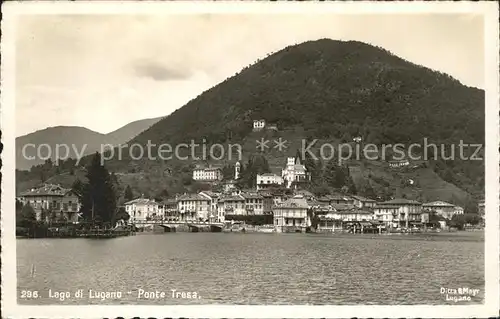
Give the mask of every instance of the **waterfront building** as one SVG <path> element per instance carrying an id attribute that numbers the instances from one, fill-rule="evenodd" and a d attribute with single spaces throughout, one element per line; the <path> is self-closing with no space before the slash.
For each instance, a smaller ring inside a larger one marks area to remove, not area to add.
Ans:
<path id="1" fill-rule="evenodd" d="M 208 221 L 211 202 L 207 197 L 199 194 L 185 194 L 178 197 L 177 203 L 180 221 L 193 221 L 191 222 L 200 221 Z"/>
<path id="2" fill-rule="evenodd" d="M 307 227 L 311 226 L 310 220 L 308 214 L 308 210 L 309 206 L 305 198 L 299 196 L 295 196 L 278 205 L 273 208 L 273 216 L 274 224 L 276 231 L 281 232 L 294 232 L 298 231 L 305 232 Z"/>
<path id="3" fill-rule="evenodd" d="M 323 211 L 317 211 L 316 213 L 319 218 L 318 230 L 323 231 L 330 231 L 334 232 L 343 230 L 353 223 L 358 223 L 369 222 L 373 221 L 374 217 L 373 212 L 356 208 L 347 210 L 343 210 L 339 211 L 332 208 L 330 208 L 327 212 Z"/>
<path id="4" fill-rule="evenodd" d="M 282 171 L 282 176 L 284 184 L 287 188 L 292 188 L 290 187 L 296 188 L 302 183 L 310 181 L 310 175 L 307 171 L 305 165 L 301 164 L 300 158 L 298 157 L 288 157 L 287 162 L 285 167 Z"/>
<path id="5" fill-rule="evenodd" d="M 81 206 L 79 199 L 71 189 L 64 188 L 59 185 L 51 184 L 44 184 L 43 186 L 31 189 L 21 193 L 18 197 L 23 205 L 29 204 L 33 208 L 38 221 L 48 221 L 52 217 L 51 214 L 55 214 L 57 219 L 73 222 L 78 222 L 78 216 Z"/>
<path id="6" fill-rule="evenodd" d="M 283 183 L 283 177 L 272 173 L 265 173 L 263 174 L 257 174 L 256 179 L 256 186 L 257 190 L 264 189 L 275 186 L 281 186 Z"/>
<path id="7" fill-rule="evenodd" d="M 214 222 L 218 221 L 218 211 L 217 207 L 218 205 L 218 201 L 220 197 L 220 194 L 215 192 L 209 191 L 203 191 L 199 193 L 200 195 L 205 197 L 210 201 L 209 210 L 209 214 L 208 218 L 210 222 Z"/>
<path id="8" fill-rule="evenodd" d="M 262 196 L 263 200 L 263 211 L 264 215 L 268 215 L 272 214 L 272 208 L 274 204 L 273 196 L 271 192 L 267 191 L 259 191 L 259 194 Z"/>
<path id="9" fill-rule="evenodd" d="M 463 214 L 463 208 L 454 205 L 443 201 L 435 201 L 427 203 L 426 203 L 422 205 L 423 210 L 428 211 L 434 211 L 439 215 L 447 219 L 451 219 L 455 214 Z"/>
<path id="10" fill-rule="evenodd" d="M 164 201 L 159 204 L 159 212 L 165 221 L 178 221 L 179 219 L 177 200 L 176 198 L 168 198 L 168 199 Z"/>
<path id="11" fill-rule="evenodd" d="M 363 208 L 374 208 L 376 204 L 376 201 L 372 199 L 371 199 L 356 195 L 351 196 L 352 200 L 353 198 L 353 203 L 355 207 L 362 209 Z"/>
<path id="12" fill-rule="evenodd" d="M 126 212 L 128 213 L 130 217 L 129 221 L 132 223 L 136 222 L 154 220 L 152 219 L 162 218 L 159 208 L 160 205 L 155 201 L 150 199 L 144 198 L 141 197 L 127 202 L 124 204 Z"/>
<path id="13" fill-rule="evenodd" d="M 197 181 L 206 182 L 214 182 L 222 180 L 222 172 L 220 168 L 212 167 L 201 167 L 199 166 L 193 170 L 193 180 Z"/>
<path id="14" fill-rule="evenodd" d="M 243 193 L 242 195 L 245 200 L 245 205 L 246 215 L 263 215 L 264 213 L 264 207 L 263 203 L 264 197 L 257 193 Z"/>
<path id="15" fill-rule="evenodd" d="M 246 215 L 245 203 L 245 199 L 240 193 L 235 195 L 229 195 L 223 196 L 218 202 L 218 212 L 217 217 L 220 222 L 231 219 L 230 216 L 239 216 Z"/>
<path id="16" fill-rule="evenodd" d="M 378 203 L 374 208 L 374 215 L 376 219 L 382 222 L 387 226 L 392 227 L 408 227 L 412 225 L 419 225 L 423 222 L 422 217 L 422 204 L 415 200 L 401 199 L 394 199 L 389 201 Z"/>

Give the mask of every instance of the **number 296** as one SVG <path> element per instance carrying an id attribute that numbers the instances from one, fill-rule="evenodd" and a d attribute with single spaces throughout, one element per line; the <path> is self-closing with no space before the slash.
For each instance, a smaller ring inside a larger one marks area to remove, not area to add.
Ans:
<path id="1" fill-rule="evenodd" d="M 38 295 L 38 291 L 21 290 L 21 298 L 24 299 L 38 298 L 39 294 Z"/>

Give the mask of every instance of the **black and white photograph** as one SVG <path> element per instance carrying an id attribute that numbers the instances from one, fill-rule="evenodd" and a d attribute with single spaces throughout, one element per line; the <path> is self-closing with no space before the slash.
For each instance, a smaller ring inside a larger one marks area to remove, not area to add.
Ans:
<path id="1" fill-rule="evenodd" d="M 130 3 L 14 3 L 3 6 L 2 37 L 2 297 L 5 316 L 34 317 L 114 316 L 261 317 L 493 317 L 499 314 L 499 210 L 498 3 L 401 3 L 253 2 L 195 2 Z"/>

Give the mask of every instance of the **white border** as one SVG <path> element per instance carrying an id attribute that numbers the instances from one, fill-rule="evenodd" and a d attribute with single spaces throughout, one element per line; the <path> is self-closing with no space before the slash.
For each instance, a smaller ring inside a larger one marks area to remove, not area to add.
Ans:
<path id="1" fill-rule="evenodd" d="M 354 2 L 210 2 L 103 2 L 11 2 L 3 3 L 2 40 L 1 124 L 4 149 L 2 156 L 3 163 L 2 196 L 2 239 L 2 312 L 4 317 L 11 318 L 44 317 L 78 317 L 82 318 L 103 317 L 192 317 L 221 318 L 263 317 L 267 318 L 358 317 L 414 317 L 429 318 L 490 317 L 499 315 L 499 241 L 499 167 L 500 159 L 498 151 L 499 141 L 499 62 L 498 4 L 494 2 Z M 457 306 L 277 306 L 238 306 L 228 305 L 176 306 L 17 306 L 16 252 L 14 201 L 15 195 L 15 144 L 15 53 L 14 40 L 16 15 L 25 14 L 163 14 L 167 13 L 185 14 L 202 13 L 240 13 L 269 14 L 286 13 L 378 14 L 469 13 L 484 15 L 485 31 L 486 151 L 486 207 L 485 252 L 485 305 Z"/>

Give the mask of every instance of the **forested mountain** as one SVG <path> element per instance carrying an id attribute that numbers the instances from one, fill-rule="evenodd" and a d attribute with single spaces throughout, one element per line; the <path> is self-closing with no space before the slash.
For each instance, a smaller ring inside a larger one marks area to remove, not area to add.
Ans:
<path id="1" fill-rule="evenodd" d="M 352 41 L 346 42 L 322 39 L 288 47 L 257 62 L 197 97 L 137 136 L 133 141 L 146 144 L 148 140 L 158 144 L 165 143 L 175 144 L 205 138 L 207 143 L 240 142 L 251 132 L 253 119 L 264 119 L 268 122 L 276 123 L 281 130 L 300 128 L 303 132 L 303 137 L 330 140 L 347 141 L 354 136 L 362 136 L 365 143 L 386 144 L 404 143 L 423 143 L 424 137 L 430 144 L 445 145 L 447 154 L 452 144 L 456 146 L 461 142 L 484 144 L 484 90 L 464 86 L 450 76 L 408 62 L 382 49 L 364 43 Z M 472 193 L 481 193 L 484 186 L 484 161 L 438 160 L 431 166 L 442 178 Z M 127 161 L 113 163 L 117 169 L 125 169 Z"/>

